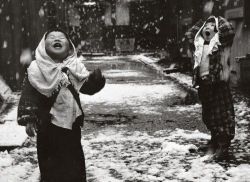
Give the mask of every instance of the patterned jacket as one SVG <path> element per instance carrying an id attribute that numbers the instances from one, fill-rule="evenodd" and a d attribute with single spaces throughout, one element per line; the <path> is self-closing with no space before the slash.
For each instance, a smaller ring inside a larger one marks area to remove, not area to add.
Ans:
<path id="1" fill-rule="evenodd" d="M 219 51 L 213 52 L 213 53 L 209 58 L 210 62 L 209 69 L 209 82 L 211 83 L 215 83 L 219 81 L 226 81 L 226 83 L 229 79 L 230 69 L 230 49 L 233 42 L 234 36 L 235 35 L 234 30 L 231 24 L 224 18 L 219 16 L 218 19 L 218 24 L 219 40 L 221 44 L 221 45 L 218 50 Z M 205 22 L 204 20 L 199 20 L 196 24 L 187 31 L 185 35 L 191 44 L 191 50 L 194 51 L 194 39 L 197 33 L 201 28 Z M 194 71 L 193 78 L 193 84 L 194 86 L 199 85 L 198 69 L 197 68 L 192 71 Z"/>

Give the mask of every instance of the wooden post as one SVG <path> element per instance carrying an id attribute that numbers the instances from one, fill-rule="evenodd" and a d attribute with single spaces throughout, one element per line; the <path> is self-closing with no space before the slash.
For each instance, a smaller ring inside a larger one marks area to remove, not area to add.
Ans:
<path id="1" fill-rule="evenodd" d="M 12 66 L 13 72 L 12 71 L 13 81 L 13 89 L 15 90 L 20 87 L 21 82 L 20 77 L 20 62 L 21 44 L 22 41 L 21 32 L 22 27 L 21 22 L 21 1 L 11 0 L 11 8 L 12 16 L 11 20 L 12 24 L 11 25 L 12 33 L 12 37 L 13 47 L 11 48 L 12 50 L 13 60 L 12 58 L 13 64 L 12 62 L 13 68 Z"/>

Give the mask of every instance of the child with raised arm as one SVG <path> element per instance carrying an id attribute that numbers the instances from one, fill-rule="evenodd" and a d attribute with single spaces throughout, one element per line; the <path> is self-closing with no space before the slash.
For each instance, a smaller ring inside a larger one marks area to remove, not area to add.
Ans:
<path id="1" fill-rule="evenodd" d="M 227 156 L 228 150 L 235 133 L 235 128 L 234 109 L 232 97 L 229 86 L 230 62 L 230 50 L 234 37 L 234 33 L 232 25 L 225 19 L 221 17 L 210 16 L 206 21 L 200 21 L 193 26 L 186 34 L 189 41 L 194 49 L 194 64 L 193 68 L 194 72 L 194 77 L 193 81 L 194 87 L 198 87 L 198 92 L 202 107 L 202 119 L 208 129 L 211 133 L 211 139 L 206 147 L 208 154 L 213 154 L 216 159 L 221 159 Z M 200 149 L 205 149 L 204 147 L 200 147 Z"/>

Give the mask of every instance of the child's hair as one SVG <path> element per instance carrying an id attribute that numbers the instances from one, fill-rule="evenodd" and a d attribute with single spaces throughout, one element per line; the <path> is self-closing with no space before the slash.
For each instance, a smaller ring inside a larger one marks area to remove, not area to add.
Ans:
<path id="1" fill-rule="evenodd" d="M 209 23 L 215 23 L 216 25 L 216 22 L 214 18 L 212 17 L 211 17 L 206 20 L 206 24 Z M 217 27 L 215 25 L 214 32 L 218 32 Z"/>
<path id="2" fill-rule="evenodd" d="M 69 43 L 70 49 L 73 49 L 72 43 L 70 38 L 68 34 L 62 29 L 57 27 L 56 27 L 49 29 L 45 34 L 45 41 L 46 39 L 49 34 L 49 33 L 54 32 L 60 32 L 64 34 L 67 39 Z"/>
<path id="3" fill-rule="evenodd" d="M 63 29 L 56 27 L 55 28 L 49 29 L 45 34 L 45 39 L 46 39 L 49 33 L 54 32 L 61 32 L 65 35 L 68 40 L 70 40 L 69 36 L 68 35 Z"/>

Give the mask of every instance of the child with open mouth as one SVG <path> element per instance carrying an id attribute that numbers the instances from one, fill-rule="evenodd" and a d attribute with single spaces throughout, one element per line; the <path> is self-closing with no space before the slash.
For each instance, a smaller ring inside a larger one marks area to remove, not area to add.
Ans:
<path id="1" fill-rule="evenodd" d="M 105 86 L 105 79 L 100 70 L 98 68 L 89 74 L 82 61 L 77 57 L 77 53 L 73 44 L 66 33 L 59 29 L 53 29 L 45 33 L 36 50 L 35 55 L 35 60 L 31 62 L 30 66 L 28 67 L 18 108 L 18 124 L 26 126 L 26 131 L 29 136 L 34 136 L 37 132 L 37 147 L 38 161 L 41 174 L 41 182 L 86 182 L 85 160 L 81 143 L 81 127 L 83 124 L 84 115 L 79 96 L 79 92 L 86 94 L 92 95 L 100 91 Z"/>
<path id="2" fill-rule="evenodd" d="M 201 150 L 205 150 L 208 154 L 212 154 L 215 159 L 225 159 L 228 155 L 228 151 L 235 134 L 235 116 L 232 96 L 230 92 L 229 82 L 230 68 L 230 64 L 229 60 L 230 56 L 230 50 L 234 37 L 234 31 L 232 25 L 225 19 L 221 17 L 210 16 L 205 22 L 201 20 L 194 25 L 186 34 L 189 41 L 194 49 L 193 84 L 198 90 L 199 97 L 202 105 L 202 120 L 211 133 L 211 139 L 207 145 L 199 147 Z"/>

